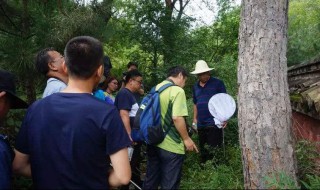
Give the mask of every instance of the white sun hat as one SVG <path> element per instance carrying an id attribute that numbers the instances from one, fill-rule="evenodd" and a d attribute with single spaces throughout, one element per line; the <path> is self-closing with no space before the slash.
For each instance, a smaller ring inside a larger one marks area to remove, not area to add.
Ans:
<path id="1" fill-rule="evenodd" d="M 235 112 L 236 108 L 236 104 L 234 99 L 229 95 L 225 93 L 219 93 L 211 97 L 208 103 L 209 112 L 214 118 L 215 123 L 218 128 L 222 128 L 222 126 L 223 122 L 227 121 Z"/>
<path id="2" fill-rule="evenodd" d="M 193 74 L 197 74 L 202 73 L 213 70 L 215 68 L 209 68 L 206 62 L 202 60 L 198 60 L 200 61 L 197 61 L 195 68 L 195 70 L 190 73 Z"/>

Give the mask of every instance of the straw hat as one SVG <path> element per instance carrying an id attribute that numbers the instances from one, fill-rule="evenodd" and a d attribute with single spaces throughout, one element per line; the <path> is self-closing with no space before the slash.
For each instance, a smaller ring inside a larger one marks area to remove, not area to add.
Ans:
<path id="1" fill-rule="evenodd" d="M 193 74 L 197 74 L 202 73 L 213 70 L 215 68 L 209 68 L 206 62 L 202 60 L 198 60 L 200 61 L 197 61 L 195 68 L 195 70 L 190 73 Z"/>

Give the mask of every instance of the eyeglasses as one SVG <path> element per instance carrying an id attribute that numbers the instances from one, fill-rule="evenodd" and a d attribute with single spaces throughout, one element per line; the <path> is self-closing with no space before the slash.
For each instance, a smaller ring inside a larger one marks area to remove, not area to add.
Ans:
<path id="1" fill-rule="evenodd" d="M 131 79 L 137 82 L 141 85 L 143 83 L 142 80 L 140 81 L 133 79 Z"/>

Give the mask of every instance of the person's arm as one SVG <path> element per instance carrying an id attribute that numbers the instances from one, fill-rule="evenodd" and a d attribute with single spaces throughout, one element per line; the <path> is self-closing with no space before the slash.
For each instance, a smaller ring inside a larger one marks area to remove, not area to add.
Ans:
<path id="1" fill-rule="evenodd" d="M 198 112 L 197 114 L 197 108 L 195 103 L 193 106 L 193 115 L 192 128 L 196 130 L 197 130 L 197 116 Z"/>
<path id="2" fill-rule="evenodd" d="M 15 154 L 15 156 L 12 167 L 14 173 L 29 177 L 31 177 L 31 169 L 30 164 L 29 155 L 25 154 L 22 153 L 15 149 L 14 148 Z"/>
<path id="3" fill-rule="evenodd" d="M 130 122 L 129 111 L 127 110 L 120 110 L 120 116 L 127 132 L 129 136 L 131 141 L 132 141 L 131 136 L 131 129 Z"/>
<path id="4" fill-rule="evenodd" d="M 187 130 L 185 121 L 184 117 L 180 116 L 175 116 L 172 118 L 174 123 L 175 127 L 183 140 L 184 144 L 186 148 L 186 150 L 191 151 L 196 150 L 194 151 L 198 152 L 198 148 L 197 147 L 193 141 L 189 136 Z"/>
<path id="5" fill-rule="evenodd" d="M 144 89 L 142 88 L 140 88 L 138 92 L 140 95 L 144 95 Z"/>
<path id="6" fill-rule="evenodd" d="M 195 93 L 195 88 L 194 86 L 192 90 L 193 106 L 193 116 L 192 127 L 195 129 L 197 125 L 197 116 L 198 114 L 196 105 L 197 101 Z"/>
<path id="7" fill-rule="evenodd" d="M 128 156 L 128 152 L 127 148 L 125 148 L 120 150 L 115 153 L 110 155 L 110 157 L 111 163 L 113 168 L 109 174 L 109 179 L 108 177 L 109 185 L 112 187 L 117 187 L 123 185 L 125 185 L 129 183 L 131 178 L 131 169 Z"/>

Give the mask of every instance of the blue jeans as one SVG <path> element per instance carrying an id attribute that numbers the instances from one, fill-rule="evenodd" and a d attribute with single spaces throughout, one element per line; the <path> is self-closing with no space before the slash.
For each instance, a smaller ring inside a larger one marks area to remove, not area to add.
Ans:
<path id="1" fill-rule="evenodd" d="M 184 155 L 180 154 L 176 154 L 148 144 L 147 149 L 147 171 L 145 179 L 143 185 L 143 189 L 158 189 L 159 184 L 162 189 L 178 189 L 180 184 L 181 175 L 182 167 L 184 159 Z"/>

